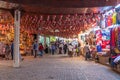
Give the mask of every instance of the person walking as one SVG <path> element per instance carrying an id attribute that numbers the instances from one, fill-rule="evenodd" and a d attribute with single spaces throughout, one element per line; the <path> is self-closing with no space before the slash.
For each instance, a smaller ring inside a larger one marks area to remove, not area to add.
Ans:
<path id="1" fill-rule="evenodd" d="M 11 42 L 11 58 L 13 61 L 14 57 L 13 58 L 14 55 L 14 44 L 12 40 Z"/>
<path id="2" fill-rule="evenodd" d="M 43 56 L 43 51 L 44 49 L 42 43 L 40 43 L 39 46 L 39 50 L 40 56 Z"/>
<path id="3" fill-rule="evenodd" d="M 64 54 L 68 53 L 67 52 L 67 48 L 68 48 L 67 44 L 64 44 L 63 49 L 64 50 Z"/>
<path id="4" fill-rule="evenodd" d="M 74 45 L 73 50 L 73 56 L 77 56 L 77 45 Z"/>
<path id="5" fill-rule="evenodd" d="M 38 44 L 36 40 L 35 43 L 34 42 L 33 46 L 34 58 L 38 57 L 37 56 L 38 46 Z"/>
<path id="6" fill-rule="evenodd" d="M 51 45 L 52 54 L 53 56 L 55 52 L 55 48 L 56 49 L 54 44 Z"/>
<path id="7" fill-rule="evenodd" d="M 90 58 L 90 47 L 87 42 L 86 45 L 84 47 L 85 56 L 85 60 L 88 60 L 86 59 Z"/>
<path id="8" fill-rule="evenodd" d="M 81 45 L 82 44 L 78 43 L 77 50 L 77 56 L 80 56 L 81 54 Z"/>
<path id="9" fill-rule="evenodd" d="M 69 44 L 68 49 L 69 50 L 68 54 L 71 58 L 73 55 L 73 48 L 72 44 Z"/>
<path id="10" fill-rule="evenodd" d="M 62 42 L 61 44 L 60 42 L 59 49 L 59 54 L 62 54 L 63 46 Z"/>
<path id="11" fill-rule="evenodd" d="M 45 50 L 44 50 L 47 55 L 48 53 L 48 47 L 46 43 L 45 48 Z"/>

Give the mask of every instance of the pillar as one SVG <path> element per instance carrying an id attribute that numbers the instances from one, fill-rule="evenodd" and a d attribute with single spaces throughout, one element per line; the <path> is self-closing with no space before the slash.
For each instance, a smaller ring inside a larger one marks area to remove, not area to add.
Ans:
<path id="1" fill-rule="evenodd" d="M 41 35 L 37 34 L 37 42 L 39 48 L 40 39 L 40 36 Z M 39 52 L 39 50 L 37 50 L 37 55 Z"/>
<path id="2" fill-rule="evenodd" d="M 46 36 L 44 36 L 44 45 L 45 47 L 47 43 L 46 42 Z"/>
<path id="3" fill-rule="evenodd" d="M 14 15 L 14 58 L 13 67 L 20 67 L 20 56 L 19 43 L 20 27 L 20 14 L 21 14 L 19 10 L 15 10 Z"/>

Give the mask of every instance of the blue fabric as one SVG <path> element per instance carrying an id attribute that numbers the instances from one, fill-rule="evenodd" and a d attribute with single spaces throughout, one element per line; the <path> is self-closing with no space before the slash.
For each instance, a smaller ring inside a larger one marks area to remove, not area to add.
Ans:
<path id="1" fill-rule="evenodd" d="M 104 37 L 105 35 L 106 39 L 106 40 L 110 40 L 110 32 L 105 30 L 102 30 L 102 36 Z"/>
<path id="2" fill-rule="evenodd" d="M 102 49 L 101 45 L 98 45 L 97 48 L 97 52 L 101 52 L 102 50 Z"/>
<path id="3" fill-rule="evenodd" d="M 105 27 L 108 27 L 107 23 L 107 19 L 108 19 L 106 16 L 105 21 Z"/>

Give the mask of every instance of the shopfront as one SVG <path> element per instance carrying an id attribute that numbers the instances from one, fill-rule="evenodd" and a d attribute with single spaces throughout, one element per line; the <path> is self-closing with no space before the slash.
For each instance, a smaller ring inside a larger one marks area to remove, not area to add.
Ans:
<path id="1" fill-rule="evenodd" d="M 119 40 L 120 34 L 119 36 L 120 32 L 120 18 L 119 20 L 120 14 L 120 5 L 116 5 L 118 6 L 113 7 L 108 10 L 104 11 L 102 14 L 102 12 L 98 15 L 96 26 L 95 24 L 93 28 L 90 29 L 92 29 L 88 34 L 88 31 L 85 32 L 80 34 L 79 37 L 82 43 L 88 42 L 91 47 L 93 51 L 92 52 L 94 51 L 95 52 L 91 54 L 95 54 L 92 57 L 94 56 L 94 59 L 98 59 L 100 63 L 107 65 L 109 65 L 109 62 L 112 67 L 113 67 L 113 65 L 117 67 L 117 71 L 119 71 L 120 72 L 119 64 L 120 58 L 119 60 L 120 50 L 120 38 Z M 92 48 L 97 48 L 95 49 Z M 112 64 L 111 62 L 112 59 Z"/>

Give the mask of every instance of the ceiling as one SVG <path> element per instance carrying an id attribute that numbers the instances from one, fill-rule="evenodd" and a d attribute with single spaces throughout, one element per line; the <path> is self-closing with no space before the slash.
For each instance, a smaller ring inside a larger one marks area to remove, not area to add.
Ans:
<path id="1" fill-rule="evenodd" d="M 66 37 L 75 35 L 79 33 L 81 29 L 82 30 L 85 29 L 84 21 L 88 21 L 86 19 L 88 18 L 92 21 L 90 22 L 95 22 L 93 21 L 92 20 L 94 15 L 90 15 L 94 13 L 96 14 L 100 12 L 98 11 L 104 10 L 104 7 L 109 6 L 114 6 L 116 5 L 118 0 L 0 0 L 0 10 L 3 10 L 1 11 L 0 12 L 3 13 L 5 15 L 4 11 L 10 11 L 10 13 L 13 9 L 18 8 L 23 12 L 25 13 L 22 19 L 22 23 L 24 27 L 22 27 L 30 31 L 32 30 L 34 33 L 35 31 L 40 32 L 38 31 L 43 32 L 40 34 L 50 35 L 48 34 L 53 35 L 62 36 Z M 83 21 L 80 21 L 81 15 L 85 15 L 83 14 L 91 14 L 87 17 L 83 18 Z M 42 15 L 44 19 L 40 22 L 41 16 Z M 78 19 L 80 20 L 77 20 L 79 24 L 75 24 L 77 18 Z M 68 26 L 69 23 L 72 23 L 72 19 L 74 23 Z M 59 22 L 60 20 L 62 24 L 58 26 Z M 50 16 L 50 18 L 47 22 L 48 16 Z M 59 19 L 62 14 L 63 17 L 60 19 Z M 70 20 L 67 23 L 66 19 Z M 76 17 L 76 14 L 80 14 L 78 15 Z M 32 18 L 28 19 L 27 18 L 31 17 Z M 39 24 L 40 26 L 37 25 L 36 24 Z M 33 20 L 35 20 L 35 23 L 34 22 Z M 35 17 L 38 16 L 38 18 Z M 50 23 L 49 24 L 49 25 L 46 24 Z M 54 19 L 55 16 L 55 21 Z M 89 18 L 92 17 L 91 19 Z M 39 29 L 41 30 L 36 30 Z M 28 15 L 29 17 L 27 17 Z M 25 24 L 25 20 L 26 22 Z M 42 26 L 41 28 L 41 24 Z M 66 26 L 67 24 L 67 28 Z M 29 25 L 29 29 L 28 27 Z M 72 29 L 71 27 L 72 25 Z M 33 30 L 34 28 L 34 32 Z M 50 25 L 52 26 L 49 26 Z M 48 28 L 45 28 L 46 27 Z"/>
<path id="2" fill-rule="evenodd" d="M 107 6 L 116 5 L 117 0 L 1 0 L 3 1 L 15 3 L 23 5 L 26 5 L 34 7 L 49 7 L 64 8 L 76 8 L 91 7 L 100 7 Z"/>
<path id="3" fill-rule="evenodd" d="M 1 0 L 0 4 L 0 8 L 7 9 L 12 9 L 18 7 L 20 7 L 23 11 L 27 12 L 31 13 L 30 12 L 42 14 L 75 14 L 88 13 L 95 12 L 95 13 L 99 11 L 101 7 L 109 6 L 113 6 L 117 4 L 117 0 Z"/>

